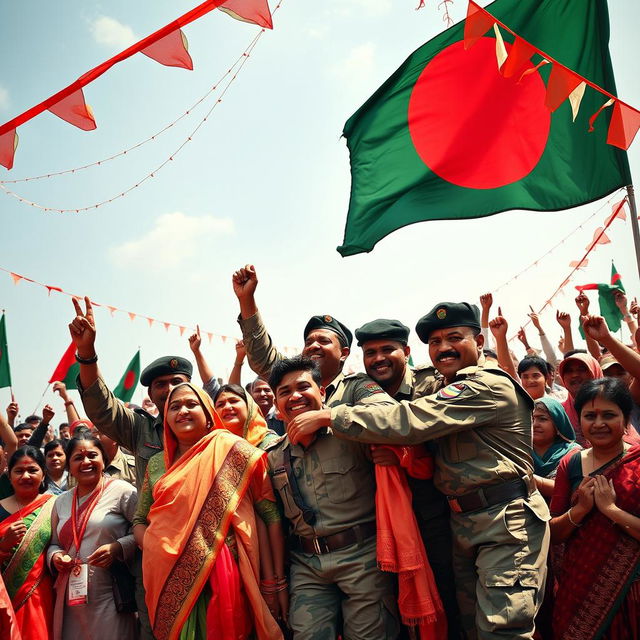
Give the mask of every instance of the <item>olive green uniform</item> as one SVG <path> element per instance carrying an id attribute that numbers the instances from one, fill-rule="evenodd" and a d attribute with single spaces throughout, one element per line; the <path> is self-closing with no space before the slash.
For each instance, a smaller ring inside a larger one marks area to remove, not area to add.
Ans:
<path id="1" fill-rule="evenodd" d="M 454 382 L 434 394 L 390 407 L 337 407 L 332 410 L 333 431 L 353 440 L 372 443 L 414 444 L 439 438 L 436 454 L 435 486 L 444 494 L 461 502 L 479 489 L 489 490 L 520 483 L 524 490 L 522 497 L 472 511 L 455 513 L 456 501 L 452 502 L 451 522 L 454 540 L 454 566 L 463 625 L 468 638 L 492 639 L 496 638 L 529 639 L 533 637 L 535 614 L 543 598 L 549 535 L 548 525 L 549 511 L 533 480 L 531 420 L 532 401 L 523 389 L 500 369 L 475 366 L 459 370 Z"/>

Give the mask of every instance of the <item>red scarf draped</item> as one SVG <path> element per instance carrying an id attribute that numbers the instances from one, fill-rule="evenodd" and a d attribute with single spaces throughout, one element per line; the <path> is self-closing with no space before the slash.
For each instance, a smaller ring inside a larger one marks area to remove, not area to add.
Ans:
<path id="1" fill-rule="evenodd" d="M 433 462 L 431 457 L 422 447 L 395 447 L 383 445 L 398 455 L 400 466 L 375 465 L 377 489 L 376 495 L 377 545 L 378 566 L 381 570 L 398 573 L 399 589 L 398 604 L 403 624 L 419 627 L 421 640 L 438 640 L 447 636 L 447 621 L 431 568 L 429 564 L 412 506 L 412 495 L 406 477 L 405 469 L 412 477 L 427 479 L 433 476 Z"/>

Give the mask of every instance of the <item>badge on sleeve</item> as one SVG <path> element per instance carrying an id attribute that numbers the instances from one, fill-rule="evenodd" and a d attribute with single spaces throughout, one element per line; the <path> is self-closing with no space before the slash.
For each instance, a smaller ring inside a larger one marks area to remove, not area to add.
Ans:
<path id="1" fill-rule="evenodd" d="M 437 398 L 443 400 L 451 400 L 456 398 L 462 394 L 467 387 L 468 386 L 461 382 L 456 382 L 458 383 L 453 383 L 441 389 L 437 394 Z"/>

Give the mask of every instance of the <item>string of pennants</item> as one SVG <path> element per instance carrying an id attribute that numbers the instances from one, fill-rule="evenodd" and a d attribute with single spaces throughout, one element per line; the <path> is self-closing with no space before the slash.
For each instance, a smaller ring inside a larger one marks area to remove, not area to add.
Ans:
<path id="1" fill-rule="evenodd" d="M 91 299 L 91 304 L 95 307 L 107 309 L 112 317 L 117 313 L 126 314 L 132 322 L 138 318 L 147 321 L 149 328 L 154 326 L 163 327 L 167 332 L 172 328 L 178 329 L 180 336 L 184 335 L 186 331 L 195 332 L 196 328 L 155 318 L 135 312 L 122 309 L 113 305 L 97 302 Z M 41 287 L 47 290 L 49 297 L 53 293 L 58 293 L 80 301 L 83 300 L 81 296 L 69 292 L 58 286 L 43 283 L 36 280 L 1 267 L 0 271 L 9 275 L 12 279 L 14 285 L 18 285 L 22 280 Z M 229 341 L 238 342 L 239 338 L 201 329 L 201 334 L 206 334 L 210 345 L 214 337 L 220 338 L 223 343 Z M 285 346 L 282 350 L 287 354 L 295 354 L 299 353 L 299 349 L 295 347 Z"/>
<path id="2" fill-rule="evenodd" d="M 589 119 L 589 132 L 593 131 L 596 120 L 605 108 L 614 106 L 608 129 L 607 143 L 625 150 L 629 148 L 640 126 L 640 111 L 622 101 L 596 84 L 556 61 L 550 56 L 522 38 L 511 29 L 473 1 L 469 0 L 464 32 L 464 46 L 467 50 L 489 31 L 493 29 L 496 41 L 496 55 L 499 71 L 505 77 L 519 77 L 519 83 L 527 76 L 547 64 L 552 64 L 546 91 L 545 105 L 552 112 L 558 109 L 565 100 L 569 100 L 574 122 L 578 114 L 581 102 L 587 86 L 600 93 L 607 99 L 602 105 Z M 500 29 L 510 33 L 515 39 L 508 53 Z M 536 54 L 542 58 L 533 67 L 530 66 L 530 61 Z"/>
<path id="3" fill-rule="evenodd" d="M 9 170 L 13 167 L 15 153 L 19 140 L 17 131 L 19 127 L 43 112 L 48 111 L 82 130 L 89 131 L 96 129 L 97 125 L 92 108 L 86 103 L 83 88 L 102 75 L 112 67 L 137 53 L 141 53 L 165 66 L 170 66 L 193 70 L 193 61 L 188 51 L 188 42 L 181 28 L 202 17 L 217 8 L 242 21 L 255 24 L 265 29 L 273 29 L 272 17 L 267 0 L 206 0 L 197 6 L 163 27 L 85 73 L 72 83 L 51 96 L 0 126 L 0 164 Z"/>
<path id="4" fill-rule="evenodd" d="M 610 227 L 614 220 L 626 220 L 626 213 L 624 208 L 628 201 L 626 196 L 620 201 L 614 205 L 611 213 L 606 219 L 603 227 L 599 227 L 594 233 L 593 238 L 589 244 L 585 247 L 585 252 L 580 260 L 572 261 L 568 265 L 573 268 L 569 274 L 553 292 L 536 313 L 541 314 L 547 307 L 551 307 L 553 299 L 569 284 L 571 279 L 578 270 L 588 265 L 588 256 L 600 245 L 612 243 L 610 239 L 606 234 L 607 229 Z M 531 322 L 530 317 L 521 327 L 526 328 Z M 508 339 L 510 341 L 514 340 L 517 336 L 515 335 Z"/>

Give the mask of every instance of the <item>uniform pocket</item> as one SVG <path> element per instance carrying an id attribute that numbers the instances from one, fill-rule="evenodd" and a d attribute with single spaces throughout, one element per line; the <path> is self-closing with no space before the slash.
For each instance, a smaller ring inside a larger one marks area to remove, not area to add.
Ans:
<path id="1" fill-rule="evenodd" d="M 488 628 L 492 630 L 505 629 L 519 629 L 533 628 L 533 622 L 537 607 L 540 577 L 538 572 L 511 568 L 505 569 L 497 568 L 480 576 L 482 588 L 482 593 L 479 599 L 481 610 L 485 612 Z"/>
<path id="2" fill-rule="evenodd" d="M 353 457 L 341 456 L 319 461 L 323 472 L 328 499 L 333 502 L 340 503 L 354 499 L 356 495 L 356 487 L 351 470 L 357 465 Z"/>
<path id="3" fill-rule="evenodd" d="M 447 448 L 449 460 L 454 463 L 458 463 L 468 461 L 478 456 L 478 448 L 475 442 L 471 441 L 468 434 L 454 434 L 445 439 L 445 441 L 439 445 L 448 447 Z"/>
<path id="4" fill-rule="evenodd" d="M 294 522 L 297 516 L 301 514 L 300 510 L 296 505 L 291 494 L 291 490 L 289 486 L 288 480 L 285 474 L 279 474 L 272 476 L 271 480 L 275 491 L 281 500 L 285 517 Z"/>

